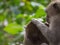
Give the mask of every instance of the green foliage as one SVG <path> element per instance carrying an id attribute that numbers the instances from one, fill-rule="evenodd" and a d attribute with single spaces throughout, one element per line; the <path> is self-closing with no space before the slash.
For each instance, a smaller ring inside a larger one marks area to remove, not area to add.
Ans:
<path id="1" fill-rule="evenodd" d="M 41 18 L 43 21 L 44 22 L 46 21 L 45 17 L 46 19 L 46 14 L 45 9 L 46 5 L 51 1 L 49 0 L 0 0 L 0 45 L 12 45 L 13 42 L 15 45 L 19 45 L 21 44 L 16 44 L 18 41 L 18 43 L 22 43 L 24 38 L 24 32 L 25 28 L 24 28 L 26 25 L 27 24 L 34 18 Z M 6 21 L 5 22 L 5 20 L 6 20 Z"/>
<path id="2" fill-rule="evenodd" d="M 0 16 L 0 21 L 3 21 L 4 19 L 4 17 L 2 13 Z"/>
<path id="3" fill-rule="evenodd" d="M 22 32 L 23 30 L 22 26 L 19 25 L 15 23 L 13 23 L 9 24 L 9 25 L 5 27 L 4 31 L 5 31 L 11 34 L 17 34 L 18 32 Z"/>
<path id="4" fill-rule="evenodd" d="M 42 18 L 40 17 L 46 16 L 46 12 L 44 11 L 45 7 L 42 5 L 41 4 L 39 8 L 36 12 L 35 17 L 38 18 Z"/>

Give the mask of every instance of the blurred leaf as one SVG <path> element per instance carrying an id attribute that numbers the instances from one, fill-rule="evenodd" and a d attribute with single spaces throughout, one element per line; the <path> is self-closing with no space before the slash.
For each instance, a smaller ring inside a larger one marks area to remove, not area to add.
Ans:
<path id="1" fill-rule="evenodd" d="M 17 34 L 17 33 L 22 31 L 23 30 L 22 26 L 19 25 L 15 23 L 12 23 L 10 24 L 4 28 L 4 32 L 5 31 L 10 34 Z"/>
<path id="2" fill-rule="evenodd" d="M 24 19 L 24 15 L 22 14 L 20 14 L 16 16 L 16 21 L 18 24 L 22 24 L 22 23 Z"/>
<path id="3" fill-rule="evenodd" d="M 0 21 L 3 21 L 5 17 L 3 14 L 0 14 Z"/>
<path id="4" fill-rule="evenodd" d="M 40 18 L 46 16 L 46 13 L 44 9 L 46 8 L 42 5 L 41 4 L 38 10 L 37 10 L 34 17 L 36 18 Z"/>
<path id="5" fill-rule="evenodd" d="M 26 1 L 25 6 L 27 10 L 32 11 L 33 10 L 30 2 L 28 1 Z"/>

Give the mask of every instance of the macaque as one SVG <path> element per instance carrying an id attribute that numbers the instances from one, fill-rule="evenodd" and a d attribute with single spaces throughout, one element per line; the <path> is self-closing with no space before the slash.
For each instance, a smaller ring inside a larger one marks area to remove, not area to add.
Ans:
<path id="1" fill-rule="evenodd" d="M 46 20 L 49 25 L 49 27 L 47 26 L 43 23 L 37 19 L 33 19 L 27 26 L 25 31 L 26 31 L 24 39 L 24 45 L 41 45 L 42 43 L 46 43 L 44 44 L 43 45 L 47 44 L 45 45 L 49 44 L 47 45 L 60 45 L 60 19 L 59 21 L 60 17 L 60 1 L 58 0 L 54 0 L 56 1 L 52 1 L 47 7 L 46 10 L 47 16 L 47 20 Z"/>

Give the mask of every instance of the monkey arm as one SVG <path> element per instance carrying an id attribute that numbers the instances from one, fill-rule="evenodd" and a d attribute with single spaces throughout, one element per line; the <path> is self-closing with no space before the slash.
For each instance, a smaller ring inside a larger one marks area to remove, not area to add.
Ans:
<path id="1" fill-rule="evenodd" d="M 41 23 L 37 20 L 33 19 L 27 26 L 25 32 L 24 41 L 24 45 L 39 45 L 43 43 L 47 43 L 48 45 L 48 42 L 46 38 L 45 37 L 47 30 L 48 27 L 46 25 L 46 28 L 44 24 L 39 24 Z"/>

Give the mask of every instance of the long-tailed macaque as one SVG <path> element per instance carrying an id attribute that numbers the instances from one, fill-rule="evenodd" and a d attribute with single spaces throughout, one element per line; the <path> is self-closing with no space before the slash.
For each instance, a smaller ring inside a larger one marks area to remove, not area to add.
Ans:
<path id="1" fill-rule="evenodd" d="M 47 21 L 49 25 L 49 27 L 48 27 L 43 23 L 38 20 L 34 19 L 32 20 L 30 24 L 28 24 L 27 28 L 26 29 L 25 40 L 24 44 L 27 45 L 41 45 L 41 43 L 46 43 L 48 44 L 49 42 L 49 45 L 60 45 L 60 19 L 59 21 L 60 17 L 60 1 L 58 0 L 57 1 L 53 1 L 48 5 L 46 9 L 47 15 Z M 34 24 L 31 25 L 32 22 Z M 34 25 L 36 27 L 31 26 Z M 44 44 L 44 45 L 45 45 L 46 44 Z"/>

